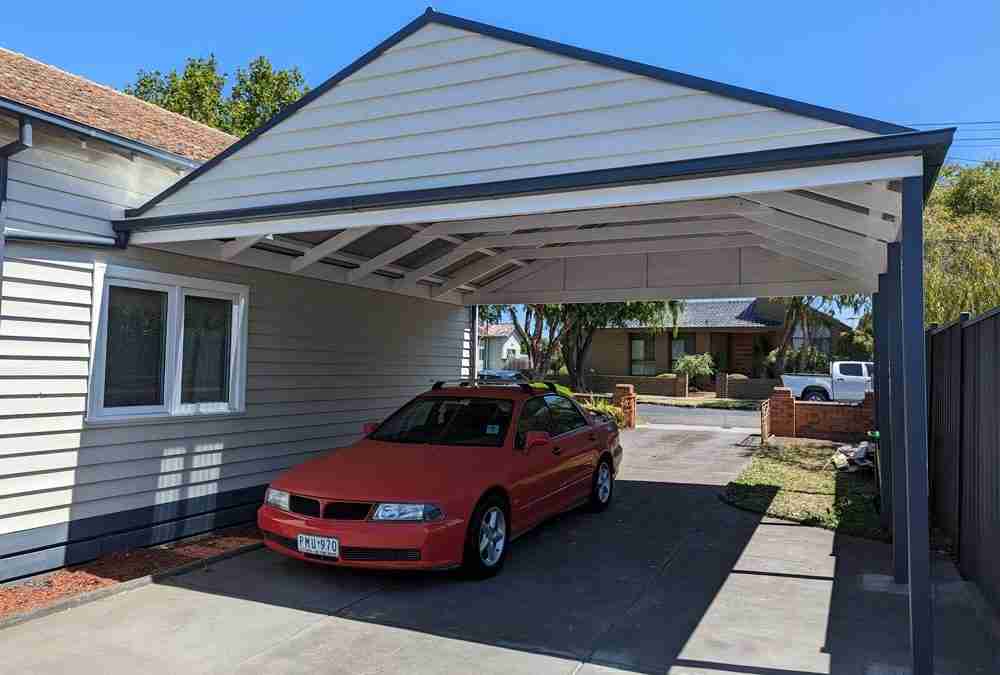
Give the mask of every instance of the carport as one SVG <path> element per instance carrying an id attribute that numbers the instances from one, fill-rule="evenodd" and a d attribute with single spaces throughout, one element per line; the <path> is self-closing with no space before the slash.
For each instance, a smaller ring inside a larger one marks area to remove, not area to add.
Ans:
<path id="1" fill-rule="evenodd" d="M 121 242 L 466 306 L 494 303 L 567 303 L 656 299 L 875 293 L 885 505 L 892 515 L 896 582 L 908 584 L 914 673 L 931 673 L 933 664 L 927 495 L 927 425 L 923 318 L 922 209 L 951 141 L 952 130 L 924 132 L 648 66 L 429 11 L 259 129 L 116 224 Z"/>

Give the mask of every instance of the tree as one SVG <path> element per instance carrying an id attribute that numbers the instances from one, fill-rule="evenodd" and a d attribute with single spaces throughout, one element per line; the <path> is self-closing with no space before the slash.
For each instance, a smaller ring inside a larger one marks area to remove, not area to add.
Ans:
<path id="1" fill-rule="evenodd" d="M 275 70 L 267 58 L 262 56 L 252 60 L 247 69 L 237 68 L 235 81 L 229 99 L 231 126 L 230 133 L 240 136 L 245 135 L 268 120 L 288 104 L 295 101 L 308 91 L 303 76 L 297 67 L 284 70 Z"/>
<path id="2" fill-rule="evenodd" d="M 529 376 L 533 379 L 543 378 L 549 371 L 553 356 L 558 348 L 567 323 L 562 311 L 562 305 L 544 304 L 528 304 L 526 305 L 486 305 L 479 308 L 480 316 L 485 323 L 495 323 L 501 321 L 504 314 L 508 314 L 514 326 L 515 334 L 529 360 L 531 366 Z M 523 321 L 518 314 L 523 313 Z"/>
<path id="3" fill-rule="evenodd" d="M 645 327 L 664 328 L 668 314 L 672 318 L 675 328 L 684 304 L 679 301 L 660 301 L 609 303 L 573 304 L 562 306 L 570 328 L 564 332 L 561 349 L 572 388 L 576 391 L 587 391 L 586 369 L 594 335 L 598 329 L 609 327 L 625 327 L 631 322 Z"/>
<path id="4" fill-rule="evenodd" d="M 238 68 L 234 84 L 229 95 L 225 95 L 227 74 L 220 71 L 217 59 L 212 55 L 206 58 L 188 58 L 181 74 L 174 69 L 165 74 L 159 71 L 139 70 L 135 82 L 126 86 L 124 92 L 194 120 L 241 137 L 269 119 L 286 105 L 300 98 L 308 89 L 298 68 L 275 70 L 267 58 L 262 56 L 253 60 L 246 69 Z"/>
<path id="5" fill-rule="evenodd" d="M 944 168 L 925 212 L 925 321 L 943 324 L 956 319 L 964 311 L 980 314 L 1000 304 L 1000 162 L 987 162 L 979 167 L 966 168 L 949 166 Z"/>
<path id="6" fill-rule="evenodd" d="M 674 368 L 675 372 L 686 375 L 691 381 L 696 377 L 707 377 L 715 374 L 715 364 L 711 355 L 707 353 L 701 354 L 688 354 L 681 357 L 676 361 Z"/>

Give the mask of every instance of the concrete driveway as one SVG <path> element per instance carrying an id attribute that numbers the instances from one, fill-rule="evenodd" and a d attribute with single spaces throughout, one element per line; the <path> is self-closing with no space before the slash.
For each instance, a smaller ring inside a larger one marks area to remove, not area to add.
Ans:
<path id="1" fill-rule="evenodd" d="M 723 410 L 674 406 L 668 406 L 653 404 L 638 404 L 637 413 L 641 424 L 664 424 L 729 428 L 754 429 L 759 433 L 760 423 L 760 415 L 759 411 L 735 410 Z"/>
<path id="2" fill-rule="evenodd" d="M 886 545 L 837 537 L 830 532 L 762 518 L 729 507 L 718 500 L 719 488 L 738 473 L 750 454 L 740 433 L 649 430 L 632 431 L 625 436 L 626 458 L 613 508 L 600 515 L 574 511 L 516 541 L 503 575 L 484 582 L 469 582 L 454 574 L 386 575 L 313 567 L 261 550 L 222 562 L 213 567 L 0 631 L 3 672 L 18 673 L 397 673 L 443 673 L 605 675 L 624 672 L 789 675 L 820 673 L 888 673 L 907 663 L 906 597 L 882 583 L 890 562 Z M 938 640 L 944 658 L 941 672 L 996 672 L 978 665 L 992 654 L 988 637 L 973 624 L 961 581 L 943 566 Z"/>

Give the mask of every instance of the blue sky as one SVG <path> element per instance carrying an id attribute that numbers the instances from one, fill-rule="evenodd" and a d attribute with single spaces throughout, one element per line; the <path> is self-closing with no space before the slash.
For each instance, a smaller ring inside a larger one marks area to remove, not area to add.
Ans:
<path id="1" fill-rule="evenodd" d="M 894 122 L 922 126 L 961 123 L 951 156 L 962 163 L 1000 157 L 1000 2 L 985 0 L 958 2 L 907 0 L 843 0 L 837 3 L 797 2 L 744 3 L 703 0 L 695 2 L 618 2 L 610 3 L 446 0 L 433 5 L 438 10 L 676 70 Z M 167 70 L 182 65 L 185 57 L 215 54 L 229 73 L 261 53 L 281 68 L 298 64 L 313 87 L 421 13 L 426 3 L 383 0 L 372 2 L 192 2 L 130 2 L 69 3 L 26 11 L 3 11 L 0 21 L 0 45 L 118 88 L 132 80 L 139 68 Z"/>

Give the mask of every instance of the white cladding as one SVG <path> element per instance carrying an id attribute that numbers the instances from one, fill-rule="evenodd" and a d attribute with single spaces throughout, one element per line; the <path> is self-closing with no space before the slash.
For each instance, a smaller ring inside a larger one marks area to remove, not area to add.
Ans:
<path id="1" fill-rule="evenodd" d="M 145 213 L 153 216 L 485 182 L 871 137 L 872 133 L 756 105 L 445 26 L 430 23 Z"/>

